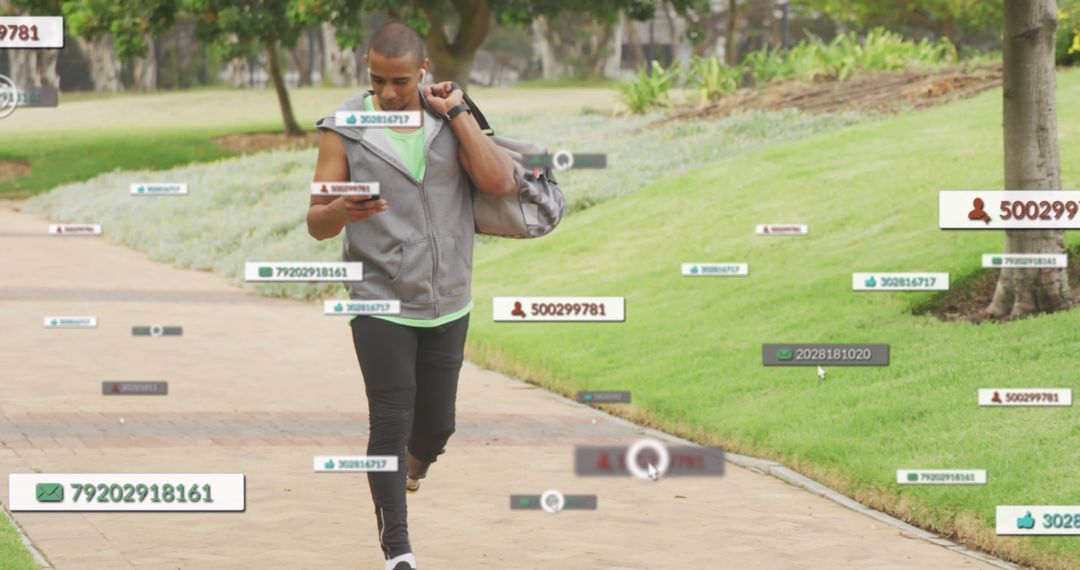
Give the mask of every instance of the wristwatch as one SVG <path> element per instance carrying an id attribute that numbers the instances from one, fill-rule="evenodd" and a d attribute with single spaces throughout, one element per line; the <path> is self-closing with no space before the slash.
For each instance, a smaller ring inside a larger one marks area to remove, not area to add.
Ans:
<path id="1" fill-rule="evenodd" d="M 462 103 L 450 109 L 447 113 L 447 122 L 451 121 L 458 115 L 463 112 L 471 112 L 470 106 L 466 103 Z"/>

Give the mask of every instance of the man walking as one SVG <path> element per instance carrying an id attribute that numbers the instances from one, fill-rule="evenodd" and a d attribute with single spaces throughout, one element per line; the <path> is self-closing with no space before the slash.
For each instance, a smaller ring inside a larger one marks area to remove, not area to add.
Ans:
<path id="1" fill-rule="evenodd" d="M 372 91 L 346 100 L 345 109 L 376 111 L 422 111 L 421 128 L 366 128 L 337 125 L 331 115 L 315 124 L 322 130 L 315 182 L 380 182 L 380 196 L 376 199 L 312 195 L 307 218 L 309 234 L 320 240 L 337 236 L 345 228 L 343 261 L 363 262 L 363 281 L 345 283 L 352 300 L 400 299 L 400 316 L 357 316 L 350 321 L 354 346 L 364 380 L 369 410 L 370 436 L 366 454 L 398 456 L 399 472 L 368 472 L 368 478 L 386 570 L 415 570 L 416 562 L 407 529 L 406 490 L 416 492 L 429 467 L 443 451 L 455 427 L 455 399 L 471 307 L 471 277 L 474 227 L 471 192 L 479 191 L 503 197 L 517 190 L 518 179 L 511 158 L 484 135 L 464 103 L 462 91 L 452 89 L 449 82 L 420 87 L 430 65 L 419 33 L 401 22 L 389 22 L 373 36 L 367 54 Z"/>

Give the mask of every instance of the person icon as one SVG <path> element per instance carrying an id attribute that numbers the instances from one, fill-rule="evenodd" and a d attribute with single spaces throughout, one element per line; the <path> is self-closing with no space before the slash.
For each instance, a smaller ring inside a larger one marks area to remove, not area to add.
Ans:
<path id="1" fill-rule="evenodd" d="M 968 217 L 969 220 L 982 220 L 988 224 L 991 222 L 991 218 L 983 209 L 985 205 L 983 200 L 977 197 L 973 201 L 973 209 L 969 212 Z"/>
<path id="2" fill-rule="evenodd" d="M 994 391 L 991 401 L 994 403 L 1002 403 L 1002 401 L 999 395 L 999 391 Z"/>
<path id="3" fill-rule="evenodd" d="M 112 383 L 112 392 L 114 393 L 118 393 L 119 391 L 119 389 L 118 384 L 114 383 L 113 385 Z"/>
<path id="4" fill-rule="evenodd" d="M 514 301 L 514 307 L 511 314 L 513 316 L 519 316 L 524 319 L 526 315 L 522 308 L 520 301 Z"/>

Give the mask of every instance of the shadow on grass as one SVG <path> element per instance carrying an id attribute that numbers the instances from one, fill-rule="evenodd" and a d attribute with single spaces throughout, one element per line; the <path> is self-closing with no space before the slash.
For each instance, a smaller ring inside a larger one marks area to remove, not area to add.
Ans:
<path id="1" fill-rule="evenodd" d="M 977 324 L 984 322 L 1005 323 L 1010 321 L 987 319 L 982 312 L 989 306 L 993 297 L 1001 270 L 980 268 L 952 279 L 949 290 L 941 292 L 912 305 L 911 313 L 918 316 L 931 315 L 945 322 L 968 322 Z M 1080 289 L 1080 243 L 1066 248 L 1068 263 L 1067 269 L 1070 287 L 1075 296 Z"/>

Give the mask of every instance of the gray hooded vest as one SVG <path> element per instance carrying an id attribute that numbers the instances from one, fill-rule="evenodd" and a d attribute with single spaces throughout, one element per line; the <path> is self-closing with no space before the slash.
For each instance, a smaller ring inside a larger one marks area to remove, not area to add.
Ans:
<path id="1" fill-rule="evenodd" d="M 423 181 L 417 182 L 403 163 L 382 128 L 337 126 L 333 114 L 316 121 L 316 127 L 338 132 L 344 144 L 352 182 L 380 182 L 380 197 L 387 202 L 387 210 L 373 215 L 364 221 L 347 223 L 343 248 L 343 261 L 363 263 L 363 281 L 345 283 L 351 299 L 357 300 L 398 299 L 401 303 L 401 317 L 424 319 L 436 318 L 464 308 L 471 298 L 471 277 L 474 228 L 472 197 L 473 185 L 457 159 L 458 141 L 448 125 L 430 111 L 423 111 L 426 169 Z M 365 92 L 346 100 L 338 110 L 364 110 Z"/>

